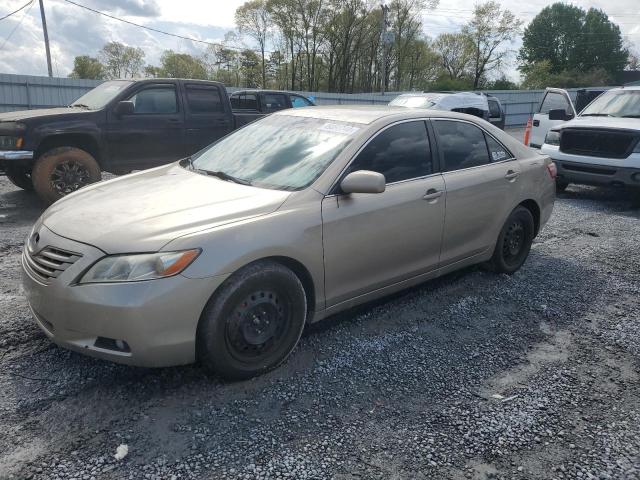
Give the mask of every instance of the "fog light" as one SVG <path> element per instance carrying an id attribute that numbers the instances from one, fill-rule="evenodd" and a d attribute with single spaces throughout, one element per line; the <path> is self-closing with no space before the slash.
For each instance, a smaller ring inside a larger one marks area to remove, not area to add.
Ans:
<path id="1" fill-rule="evenodd" d="M 94 346 L 99 348 L 121 352 L 126 353 L 130 353 L 130 348 L 126 341 L 118 339 L 113 339 L 105 337 L 97 337 L 94 343 Z"/>

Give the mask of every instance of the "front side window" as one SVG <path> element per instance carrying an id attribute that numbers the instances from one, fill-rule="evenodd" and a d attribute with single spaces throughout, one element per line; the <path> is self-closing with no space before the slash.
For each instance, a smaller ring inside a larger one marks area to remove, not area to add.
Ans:
<path id="1" fill-rule="evenodd" d="M 384 175 L 388 183 L 426 176 L 434 172 L 428 135 L 424 121 L 414 121 L 394 125 L 384 130 L 372 139 L 358 155 L 349 168 L 349 172 L 360 170 L 368 170 L 380 173 Z"/>
<path id="2" fill-rule="evenodd" d="M 490 163 L 488 152 L 487 145 L 483 131 L 479 128 L 469 123 L 454 121 L 437 120 L 433 122 L 434 127 L 437 136 L 438 146 L 442 154 L 444 162 L 444 171 L 448 172 L 483 165 Z"/>
<path id="3" fill-rule="evenodd" d="M 129 99 L 134 103 L 134 114 L 169 114 L 177 112 L 177 103 L 175 86 L 164 86 L 162 87 L 154 87 L 141 90 Z"/>
<path id="4" fill-rule="evenodd" d="M 193 85 L 187 85 L 186 87 L 187 103 L 189 111 L 194 114 L 205 113 L 215 113 L 222 112 L 223 108 L 219 89 L 216 87 Z"/>
<path id="5" fill-rule="evenodd" d="M 547 92 L 543 101 L 540 107 L 539 113 L 544 114 L 548 114 L 550 110 L 562 109 L 569 113 L 571 112 L 571 108 L 568 100 L 564 94 L 553 92 Z"/>
<path id="6" fill-rule="evenodd" d="M 360 125 L 344 122 L 284 115 L 270 115 L 250 124 L 225 137 L 192 157 L 193 167 L 206 173 L 218 172 L 254 186 L 284 190 L 299 190 L 308 186 L 319 177 L 326 168 L 351 141 L 356 133 L 360 129 Z"/>
<path id="7" fill-rule="evenodd" d="M 288 108 L 286 97 L 284 94 L 280 94 L 265 93 L 263 96 L 264 112 L 273 112 L 284 109 Z"/>
<path id="8" fill-rule="evenodd" d="M 303 97 L 296 95 L 291 95 L 290 98 L 292 107 L 295 108 L 303 107 L 312 105 L 310 101 Z"/>

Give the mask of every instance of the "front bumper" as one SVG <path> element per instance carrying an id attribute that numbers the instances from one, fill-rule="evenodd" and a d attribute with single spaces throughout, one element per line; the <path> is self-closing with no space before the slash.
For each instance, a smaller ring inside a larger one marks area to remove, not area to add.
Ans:
<path id="1" fill-rule="evenodd" d="M 29 160 L 33 159 L 34 155 L 34 151 L 20 150 L 0 150 L 0 160 L 12 161 L 15 160 Z"/>
<path id="2" fill-rule="evenodd" d="M 31 266 L 28 247 L 23 252 L 22 260 L 24 289 L 36 322 L 48 337 L 59 346 L 92 356 L 130 365 L 156 367 L 186 364 L 195 361 L 196 328 L 201 314 L 210 296 L 227 276 L 223 275 L 202 279 L 190 279 L 180 275 L 164 279 L 138 282 L 77 285 L 76 280 L 90 266 L 105 254 L 99 249 L 61 237 L 42 226 L 37 229 L 40 237 L 34 251 L 50 246 L 78 254 L 80 258 L 55 278 L 43 279 Z M 114 341 L 126 341 L 127 349 L 117 349 Z"/>
<path id="3" fill-rule="evenodd" d="M 556 165 L 559 179 L 571 183 L 590 185 L 596 185 L 640 188 L 640 154 L 633 154 L 625 159 L 618 159 L 587 157 L 560 152 L 558 147 L 545 144 L 542 148 L 542 153 L 549 155 Z"/>

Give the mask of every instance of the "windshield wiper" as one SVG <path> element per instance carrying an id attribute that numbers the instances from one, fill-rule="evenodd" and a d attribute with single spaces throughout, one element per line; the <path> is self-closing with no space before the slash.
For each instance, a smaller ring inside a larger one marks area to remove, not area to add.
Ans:
<path id="1" fill-rule="evenodd" d="M 84 108 L 89 110 L 91 108 L 88 105 L 79 103 L 75 103 L 73 104 L 72 104 L 68 107 L 77 107 Z"/>
<path id="2" fill-rule="evenodd" d="M 621 118 L 640 118 L 640 114 L 631 114 L 629 115 L 622 115 Z"/>
<path id="3" fill-rule="evenodd" d="M 610 117 L 614 117 L 613 115 L 606 113 L 588 113 L 580 115 L 581 117 L 594 116 Z"/>
<path id="4" fill-rule="evenodd" d="M 191 157 L 188 157 L 186 160 L 188 164 L 190 170 L 204 175 L 213 176 L 221 179 L 226 181 L 230 181 L 238 184 L 251 186 L 252 184 L 250 181 L 238 178 L 221 171 L 212 171 L 204 169 L 198 168 L 195 166 Z"/>

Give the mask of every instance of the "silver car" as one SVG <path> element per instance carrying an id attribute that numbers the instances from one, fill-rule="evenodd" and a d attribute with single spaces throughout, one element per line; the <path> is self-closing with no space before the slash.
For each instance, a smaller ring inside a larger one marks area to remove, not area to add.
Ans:
<path id="1" fill-rule="evenodd" d="M 318 107 L 278 112 L 234 132 L 189 159 L 89 186 L 56 202 L 39 218 L 26 242 L 22 259 L 25 290 L 37 323 L 56 344 L 78 352 L 131 365 L 166 366 L 200 361 L 229 379 L 248 378 L 277 366 L 293 351 L 305 325 L 348 308 L 473 264 L 485 263 L 495 271 L 511 274 L 523 266 L 533 239 L 551 216 L 554 199 L 554 163 L 479 118 L 457 113 L 385 107 Z"/>

